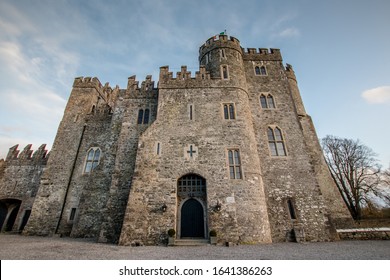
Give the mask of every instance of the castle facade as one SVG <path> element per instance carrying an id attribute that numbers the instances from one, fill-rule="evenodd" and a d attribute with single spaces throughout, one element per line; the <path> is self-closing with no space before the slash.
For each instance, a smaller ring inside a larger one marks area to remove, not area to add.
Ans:
<path id="1" fill-rule="evenodd" d="M 327 241 L 337 239 L 336 226 L 351 217 L 332 180 L 325 162 L 311 118 L 306 112 L 298 89 L 296 76 L 290 64 L 284 67 L 279 49 L 244 49 L 236 38 L 221 34 L 206 41 L 199 49 L 199 69 L 193 77 L 184 65 L 174 77 L 168 66 L 161 67 L 157 87 L 149 75 L 140 85 L 134 76 L 130 77 L 126 89 L 111 88 L 108 83 L 103 86 L 97 78 L 76 78 L 49 157 L 44 145 L 33 155 L 29 145 L 20 154 L 16 146 L 12 147 L 6 159 L 0 162 L 0 221 L 2 230 L 20 231 L 27 235 L 54 235 L 93 238 L 100 242 L 111 242 L 123 245 L 152 245 L 165 243 L 168 229 L 174 229 L 176 242 L 187 239 L 209 240 L 211 231 L 216 231 L 218 242 L 249 243 L 262 243 L 292 241 Z"/>

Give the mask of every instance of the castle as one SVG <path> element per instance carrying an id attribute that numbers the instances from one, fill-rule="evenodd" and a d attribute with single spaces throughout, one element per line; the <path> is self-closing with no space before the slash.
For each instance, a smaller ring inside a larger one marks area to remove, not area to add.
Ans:
<path id="1" fill-rule="evenodd" d="M 218 243 L 261 243 L 294 241 L 328 241 L 337 239 L 336 226 L 351 218 L 333 182 L 325 162 L 311 118 L 305 111 L 292 66 L 283 64 L 279 49 L 244 49 L 236 38 L 224 35 L 209 38 L 199 49 L 199 69 L 193 77 L 184 65 L 174 77 L 168 66 L 161 67 L 157 87 L 149 75 L 140 85 L 134 76 L 128 77 L 127 89 L 111 88 L 108 83 L 103 86 L 97 78 L 82 77 L 76 78 L 49 157 L 44 144 L 32 155 L 31 144 L 19 153 L 17 145 L 11 148 L 5 160 L 0 161 L 0 225 L 3 231 L 16 231 L 28 235 L 58 235 L 74 237 L 94 238 L 99 242 L 110 242 L 122 245 L 154 245 L 166 242 L 168 229 L 174 229 L 176 242 L 188 239 L 209 241 L 211 231 L 216 231 Z"/>

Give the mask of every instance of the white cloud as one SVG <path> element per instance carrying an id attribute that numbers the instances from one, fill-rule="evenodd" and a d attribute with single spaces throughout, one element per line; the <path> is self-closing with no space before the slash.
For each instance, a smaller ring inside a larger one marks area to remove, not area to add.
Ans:
<path id="1" fill-rule="evenodd" d="M 390 104 L 390 86 L 381 86 L 383 87 L 379 87 L 367 90 L 362 93 L 362 97 L 369 103 L 376 104 Z"/>
<path id="2" fill-rule="evenodd" d="M 285 38 L 291 38 L 298 37 L 300 36 L 300 32 L 297 28 L 293 27 L 290 27 L 283 30 L 284 31 L 279 32 L 278 37 Z"/>
<path id="3" fill-rule="evenodd" d="M 54 139 L 55 133 L 62 116 L 66 103 L 65 99 L 71 86 L 70 82 L 75 75 L 79 60 L 78 54 L 62 45 L 63 36 L 54 36 L 45 32 L 36 32 L 36 23 L 29 20 L 28 16 L 22 17 L 22 13 L 9 5 L 5 5 L 6 16 L 1 18 L 0 25 L 4 32 L 0 34 L 0 81 L 0 94 L 2 101 L 0 105 L 0 158 L 5 157 L 9 147 L 19 144 L 23 147 L 31 142 L 36 150 L 43 143 L 51 144 Z"/>

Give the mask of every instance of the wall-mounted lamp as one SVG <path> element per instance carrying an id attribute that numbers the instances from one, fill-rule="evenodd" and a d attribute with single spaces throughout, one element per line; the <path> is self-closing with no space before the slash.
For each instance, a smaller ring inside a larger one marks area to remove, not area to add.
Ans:
<path id="1" fill-rule="evenodd" d="M 164 203 L 161 207 L 161 211 L 164 212 L 166 212 L 167 209 L 167 205 Z"/>
<path id="2" fill-rule="evenodd" d="M 217 203 L 214 208 L 215 210 L 215 211 L 219 212 L 220 211 L 222 206 L 218 200 Z"/>

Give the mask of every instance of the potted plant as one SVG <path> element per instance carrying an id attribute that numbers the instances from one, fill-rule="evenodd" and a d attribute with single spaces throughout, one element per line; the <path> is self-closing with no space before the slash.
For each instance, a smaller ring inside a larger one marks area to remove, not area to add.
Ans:
<path id="1" fill-rule="evenodd" d="M 215 230 L 211 230 L 210 233 L 210 244 L 212 245 L 216 245 L 217 243 L 217 232 Z"/>
<path id="2" fill-rule="evenodd" d="M 175 235 L 176 231 L 175 233 L 175 229 L 172 228 L 168 230 L 168 246 L 172 246 L 174 245 Z"/>

